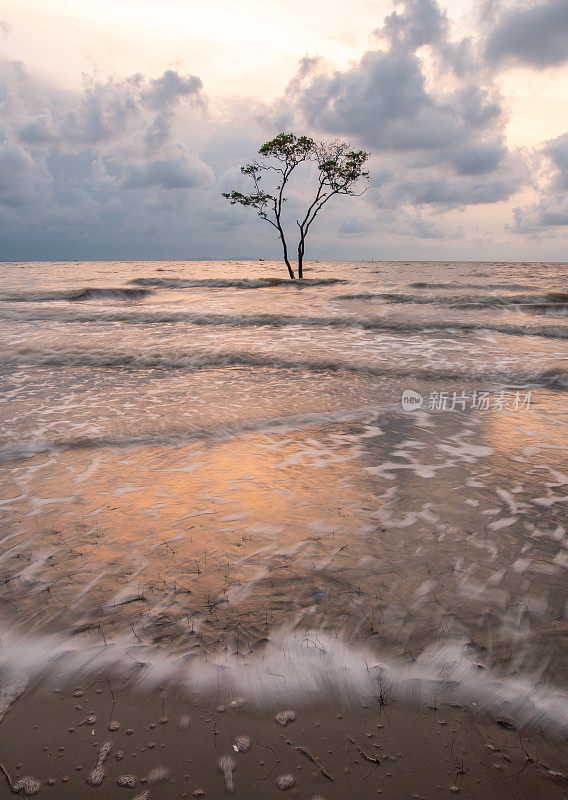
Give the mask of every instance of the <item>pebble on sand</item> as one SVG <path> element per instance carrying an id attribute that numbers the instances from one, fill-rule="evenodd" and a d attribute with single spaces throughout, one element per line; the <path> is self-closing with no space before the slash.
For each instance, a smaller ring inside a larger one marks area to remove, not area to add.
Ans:
<path id="1" fill-rule="evenodd" d="M 25 795 L 32 796 L 36 794 L 40 791 L 41 785 L 40 781 L 30 776 L 26 776 L 19 779 L 12 784 L 12 790 L 16 793 L 23 791 Z"/>
<path id="2" fill-rule="evenodd" d="M 183 731 L 188 730 L 191 721 L 189 716 L 184 715 L 179 719 L 178 726 L 179 730 Z"/>
<path id="3" fill-rule="evenodd" d="M 274 718 L 277 723 L 282 726 L 285 726 L 292 722 L 296 720 L 296 713 L 292 710 L 286 710 L 276 714 Z"/>
<path id="4" fill-rule="evenodd" d="M 119 730 L 121 724 L 117 721 L 111 721 L 108 726 L 108 730 L 112 732 L 115 731 Z"/>
<path id="5" fill-rule="evenodd" d="M 278 777 L 276 781 L 278 788 L 282 790 L 286 790 L 294 787 L 295 783 L 295 780 L 292 774 L 286 774 Z"/>
<path id="6" fill-rule="evenodd" d="M 250 737 L 246 736 L 237 736 L 233 749 L 237 752 L 246 752 L 250 749 L 251 745 L 251 741 Z"/>
<path id="7" fill-rule="evenodd" d="M 117 785 L 129 788 L 135 788 L 137 780 L 135 776 L 129 775 L 125 776 L 120 776 L 117 780 Z"/>

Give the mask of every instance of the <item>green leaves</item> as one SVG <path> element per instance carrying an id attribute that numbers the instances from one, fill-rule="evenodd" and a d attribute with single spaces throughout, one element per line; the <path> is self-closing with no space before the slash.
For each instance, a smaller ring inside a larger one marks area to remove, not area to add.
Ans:
<path id="1" fill-rule="evenodd" d="M 295 165 L 307 159 L 314 151 L 316 146 L 314 140 L 306 136 L 302 136 L 298 137 L 294 134 L 281 133 L 278 136 L 262 145 L 258 153 L 266 157 L 272 157 L 280 161 Z"/>
<path id="2" fill-rule="evenodd" d="M 223 197 L 229 199 L 231 205 L 239 204 L 245 206 L 250 206 L 257 207 L 260 205 L 266 205 L 268 201 L 274 199 L 271 195 L 263 192 L 258 192 L 249 195 L 245 195 L 237 191 L 233 191 L 229 193 L 223 193 Z"/>
<path id="3" fill-rule="evenodd" d="M 368 179 L 370 174 L 362 169 L 370 154 L 361 150 L 352 150 L 348 144 L 343 142 L 334 142 L 330 144 L 321 143 L 318 149 L 317 159 L 322 181 L 331 189 L 334 194 L 355 194 L 354 185 L 359 179 Z"/>

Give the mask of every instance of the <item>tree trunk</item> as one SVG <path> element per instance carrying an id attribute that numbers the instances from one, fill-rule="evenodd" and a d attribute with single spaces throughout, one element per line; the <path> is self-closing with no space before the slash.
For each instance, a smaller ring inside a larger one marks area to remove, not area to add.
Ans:
<path id="1" fill-rule="evenodd" d="M 295 280 L 295 276 L 289 260 L 288 255 L 287 246 L 285 238 L 284 233 L 280 225 L 278 228 L 283 248 L 284 260 L 287 267 L 289 273 L 289 277 L 293 280 Z"/>
<path id="2" fill-rule="evenodd" d="M 301 279 L 303 278 L 303 267 L 304 245 L 304 241 L 305 241 L 303 236 L 301 236 L 300 241 L 298 247 L 298 278 Z"/>

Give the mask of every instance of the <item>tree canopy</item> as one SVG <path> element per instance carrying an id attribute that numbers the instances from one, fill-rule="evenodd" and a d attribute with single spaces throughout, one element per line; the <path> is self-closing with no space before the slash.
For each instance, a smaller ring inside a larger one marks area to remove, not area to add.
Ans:
<path id="1" fill-rule="evenodd" d="M 303 217 L 296 220 L 299 232 L 297 251 L 298 255 L 298 278 L 302 279 L 306 238 L 313 222 L 327 202 L 336 195 L 347 195 L 356 196 L 362 194 L 367 188 L 360 189 L 359 181 L 369 179 L 369 173 L 363 170 L 370 154 L 362 150 L 353 150 L 349 143 L 340 141 L 317 141 L 307 136 L 297 136 L 292 133 L 281 133 L 273 139 L 263 144 L 258 152 L 261 157 L 241 167 L 241 173 L 251 179 L 254 188 L 248 195 L 236 190 L 222 194 L 233 204 L 255 208 L 259 217 L 269 223 L 277 230 L 283 249 L 283 256 L 291 280 L 296 277 L 290 261 L 283 217 L 284 204 L 287 199 L 285 192 L 293 173 L 299 165 L 305 162 L 313 162 L 316 166 L 317 179 L 310 202 Z M 260 185 L 264 176 L 271 184 L 267 192 Z"/>

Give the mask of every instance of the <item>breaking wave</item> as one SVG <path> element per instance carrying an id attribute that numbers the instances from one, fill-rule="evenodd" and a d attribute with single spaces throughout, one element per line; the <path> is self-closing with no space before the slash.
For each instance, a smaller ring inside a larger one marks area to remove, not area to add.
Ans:
<path id="1" fill-rule="evenodd" d="M 0 294 L 0 302 L 41 302 L 62 301 L 75 302 L 102 299 L 133 300 L 139 299 L 151 294 L 152 290 L 148 288 L 116 287 L 101 288 L 97 287 L 86 287 L 81 289 L 60 291 L 56 290 L 43 291 L 36 290 L 14 293 Z"/>
<path id="2" fill-rule="evenodd" d="M 321 327 L 402 332 L 453 331 L 492 331 L 508 335 L 566 339 L 568 335 L 568 328 L 561 325 L 523 325 L 480 321 L 468 322 L 453 320 L 423 321 L 403 321 L 375 318 L 324 316 L 300 316 L 264 313 L 252 314 L 202 314 L 184 311 L 140 310 L 131 311 L 103 310 L 74 310 L 61 309 L 56 312 L 48 310 L 5 310 L 0 313 L 0 318 L 21 321 L 47 320 L 65 323 L 111 323 L 120 322 L 134 325 L 187 323 L 198 326 L 269 327 L 276 328 L 294 326 Z"/>
<path id="3" fill-rule="evenodd" d="M 494 306 L 502 306 L 553 307 L 568 308 L 568 292 L 557 291 L 542 294 L 520 295 L 467 295 L 463 296 L 457 295 L 426 295 L 378 292 L 366 292 L 355 294 L 338 295 L 336 299 L 349 300 L 376 300 L 388 303 L 401 304 L 411 303 L 416 304 L 441 304 L 456 307 L 464 307 L 487 308 Z"/>
<path id="4" fill-rule="evenodd" d="M 568 734 L 568 693 L 565 689 L 542 682 L 539 675 L 501 675 L 470 657 L 466 643 L 458 641 L 442 643 L 426 649 L 411 663 L 382 655 L 319 631 L 284 630 L 270 633 L 261 652 L 248 656 L 245 661 L 233 659 L 222 651 L 203 660 L 193 655 L 169 655 L 164 648 L 153 648 L 118 639 L 112 644 L 102 644 L 81 636 L 70 639 L 55 635 L 32 638 L 3 632 L 0 665 L 6 687 L 15 687 L 8 694 L 13 702 L 28 684 L 41 679 L 54 685 L 73 679 L 113 675 L 146 690 L 165 683 L 176 686 L 196 697 L 219 701 L 240 696 L 250 707 L 263 708 L 294 703 L 304 705 L 333 699 L 352 704 L 384 696 L 421 704 L 444 702 L 468 706 L 521 726 L 540 726 L 548 732 L 560 736 Z"/>
<path id="5" fill-rule="evenodd" d="M 370 406 L 350 411 L 318 412 L 268 419 L 250 420 L 233 425 L 215 426 L 210 428 L 171 430 L 162 433 L 133 436 L 109 436 L 43 439 L 38 438 L 14 442 L 0 447 L 0 463 L 32 457 L 39 453 L 64 450 L 87 450 L 105 447 L 124 448 L 151 445 L 155 446 L 185 444 L 194 441 L 222 441 L 240 437 L 247 433 L 286 433 L 321 424 L 328 426 L 357 422 L 372 422 L 378 412 L 400 410 L 398 405 L 383 404 Z"/>
<path id="6" fill-rule="evenodd" d="M 201 287 L 218 288 L 230 288 L 251 289 L 281 286 L 295 288 L 331 285 L 349 282 L 345 279 L 331 278 L 311 279 L 307 278 L 295 280 L 280 278 L 225 279 L 218 278 L 204 279 L 182 278 L 137 278 L 128 283 L 143 286 L 170 288 L 197 288 Z"/>
<path id="7" fill-rule="evenodd" d="M 537 290 L 538 287 L 531 285 L 508 283 L 504 282 L 489 284 L 450 282 L 451 283 L 435 282 L 417 282 L 408 284 L 409 288 L 414 288 L 425 289 L 436 288 L 457 290 L 462 289 L 495 290 L 504 289 L 512 291 L 530 291 Z"/>
<path id="8" fill-rule="evenodd" d="M 340 372 L 382 377 L 405 378 L 429 381 L 436 380 L 495 383 L 514 386 L 539 385 L 562 389 L 568 388 L 568 372 L 560 368 L 525 373 L 497 371 L 481 371 L 428 368 L 391 369 L 387 367 L 357 364 L 351 362 L 331 359 L 289 359 L 270 354 L 255 354 L 244 351 L 194 352 L 186 353 L 182 352 L 150 351 L 146 353 L 124 352 L 60 350 L 56 352 L 34 351 L 27 347 L 6 352 L 0 358 L 0 363 L 9 366 L 78 366 L 112 368 L 157 369 L 177 369 L 188 370 L 242 367 L 266 368 L 313 372 Z"/>

